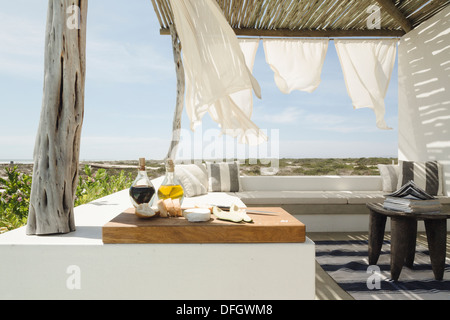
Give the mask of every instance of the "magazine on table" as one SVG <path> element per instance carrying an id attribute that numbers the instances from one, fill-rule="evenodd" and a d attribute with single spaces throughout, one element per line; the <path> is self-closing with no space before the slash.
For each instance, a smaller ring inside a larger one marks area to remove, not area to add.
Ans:
<path id="1" fill-rule="evenodd" d="M 419 187 L 411 180 L 401 187 L 401 188 L 394 192 L 385 196 L 384 207 L 385 209 L 397 211 L 402 211 L 410 213 L 437 213 L 441 212 L 442 206 L 439 200 L 425 191 Z"/>
<path id="2" fill-rule="evenodd" d="M 412 197 L 412 199 L 421 200 L 431 200 L 436 199 L 435 197 L 430 195 L 425 191 L 415 184 L 414 181 L 410 180 L 398 190 L 392 193 L 387 195 L 387 196 L 396 197 L 403 197 L 401 198 L 408 196 Z"/>

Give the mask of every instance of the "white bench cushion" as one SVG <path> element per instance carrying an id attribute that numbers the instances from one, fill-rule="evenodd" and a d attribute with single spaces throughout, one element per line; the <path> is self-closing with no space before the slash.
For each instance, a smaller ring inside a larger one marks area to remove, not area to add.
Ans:
<path id="1" fill-rule="evenodd" d="M 240 176 L 240 183 L 243 191 L 311 191 L 315 192 L 330 191 L 334 192 L 351 190 L 374 191 L 382 191 L 382 178 L 379 176 Z"/>
<path id="2" fill-rule="evenodd" d="M 363 204 L 371 202 L 383 202 L 385 198 L 384 195 L 387 193 L 380 191 L 349 191 L 345 193 L 348 200 L 348 204 Z"/>
<path id="3" fill-rule="evenodd" d="M 379 202 L 384 201 L 384 192 L 368 191 L 325 191 L 321 192 L 313 191 L 246 191 L 235 193 L 242 201 L 248 205 L 269 204 L 273 205 L 294 204 L 364 204 L 368 202 Z"/>
<path id="4" fill-rule="evenodd" d="M 306 191 L 244 191 L 235 193 L 242 201 L 248 205 L 269 204 L 273 205 L 294 204 L 347 204 L 347 199 L 339 192 L 328 192 Z"/>
<path id="5" fill-rule="evenodd" d="M 240 207 L 264 205 L 275 205 L 279 206 L 283 205 L 302 204 L 334 204 L 339 205 L 352 204 L 364 204 L 372 202 L 383 202 L 385 193 L 381 191 L 244 191 L 240 192 L 211 192 L 207 194 L 194 197 L 186 197 L 183 202 L 182 207 L 187 208 L 203 205 L 210 205 L 229 206 L 236 203 Z M 442 204 L 450 204 L 450 197 L 438 197 Z"/>
<path id="6" fill-rule="evenodd" d="M 246 207 L 243 201 L 232 192 L 210 192 L 206 194 L 193 197 L 185 197 L 182 204 L 182 208 L 191 208 L 197 206 L 206 205 L 229 206 L 235 204 L 241 207 Z"/>

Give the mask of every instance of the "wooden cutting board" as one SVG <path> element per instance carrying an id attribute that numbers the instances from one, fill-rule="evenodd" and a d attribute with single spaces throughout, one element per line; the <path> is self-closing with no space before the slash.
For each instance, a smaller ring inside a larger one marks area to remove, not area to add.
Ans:
<path id="1" fill-rule="evenodd" d="M 147 219 L 138 218 L 134 213 L 134 208 L 127 209 L 102 227 L 102 236 L 104 244 L 133 243 L 280 243 L 305 242 L 305 225 L 287 212 L 281 208 L 271 207 L 252 207 L 247 210 L 273 211 L 275 213 L 247 213 L 253 219 L 253 223 L 235 223 L 227 221 L 219 220 L 212 214 L 209 222 L 189 222 L 184 217 L 174 218 L 162 218 L 158 217 Z"/>

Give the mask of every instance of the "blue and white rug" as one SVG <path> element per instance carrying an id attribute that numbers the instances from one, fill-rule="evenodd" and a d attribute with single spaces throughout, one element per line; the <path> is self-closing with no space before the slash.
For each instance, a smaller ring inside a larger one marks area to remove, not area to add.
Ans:
<path id="1" fill-rule="evenodd" d="M 348 241 L 315 241 L 316 247 L 316 260 L 321 266 L 340 286 L 357 300 L 450 300 L 450 261 L 447 256 L 443 281 L 434 280 L 428 249 L 419 245 L 416 248 L 413 270 L 404 266 L 397 282 L 390 280 L 390 242 L 385 240 L 378 262 L 376 266 L 368 266 L 368 240 L 350 240 Z"/>

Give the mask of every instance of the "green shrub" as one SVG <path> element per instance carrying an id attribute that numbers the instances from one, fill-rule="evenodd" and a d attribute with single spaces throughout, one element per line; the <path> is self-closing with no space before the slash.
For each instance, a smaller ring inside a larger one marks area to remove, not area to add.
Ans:
<path id="1" fill-rule="evenodd" d="M 32 178 L 31 176 L 19 172 L 16 166 L 12 168 L 5 168 L 7 179 L 0 178 L 0 189 L 5 189 L 0 194 L 0 233 L 20 227 L 25 225 L 27 221 L 29 206 Z M 86 165 L 82 173 L 79 177 L 79 181 L 76 192 L 74 206 L 78 206 L 130 187 L 133 181 L 132 173 L 126 174 L 122 171 L 116 175 L 109 175 L 105 169 L 100 169 L 96 172 L 93 172 L 92 168 Z"/>
<path id="2" fill-rule="evenodd" d="M 7 179 L 0 178 L 0 189 L 4 189 L 4 191 L 0 193 L 0 233 L 5 231 L 14 229 L 25 224 L 27 219 L 31 187 L 31 176 L 19 172 L 16 166 L 9 168 L 4 168 L 7 175 Z"/>
<path id="3" fill-rule="evenodd" d="M 88 203 L 97 199 L 130 187 L 133 181 L 132 173 L 127 174 L 122 171 L 117 175 L 109 175 L 105 169 L 100 169 L 94 173 L 91 167 L 85 164 L 84 171 L 83 169 L 84 175 L 80 175 L 75 198 L 75 206 Z"/>

